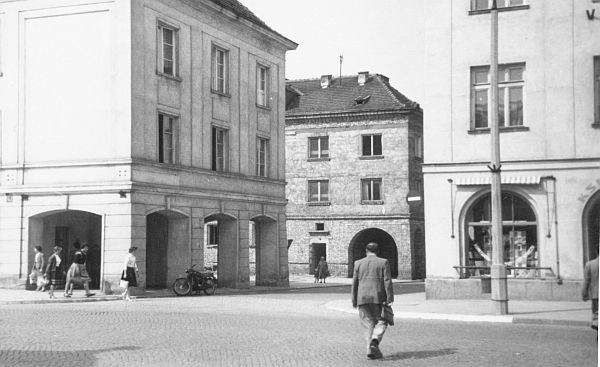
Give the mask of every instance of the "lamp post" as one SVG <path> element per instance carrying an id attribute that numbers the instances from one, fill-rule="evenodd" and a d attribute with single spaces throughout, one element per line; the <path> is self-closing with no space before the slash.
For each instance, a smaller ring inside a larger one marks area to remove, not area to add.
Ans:
<path id="1" fill-rule="evenodd" d="M 502 226 L 502 209 L 500 149 L 498 113 L 499 102 L 498 97 L 498 12 L 496 0 L 493 0 L 491 11 L 491 46 L 490 69 L 490 91 L 491 107 L 488 111 L 490 124 L 491 146 L 491 165 L 487 167 L 491 170 L 491 204 L 492 208 L 491 219 L 492 254 L 491 277 L 491 296 L 495 313 L 502 315 L 508 314 L 508 298 L 507 289 L 506 266 L 504 263 L 504 252 Z"/>

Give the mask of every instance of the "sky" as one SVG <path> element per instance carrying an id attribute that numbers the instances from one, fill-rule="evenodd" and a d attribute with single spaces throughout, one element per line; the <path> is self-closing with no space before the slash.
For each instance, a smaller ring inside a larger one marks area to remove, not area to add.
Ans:
<path id="1" fill-rule="evenodd" d="M 420 5 L 422 0 L 278 0 L 239 0 L 248 8 L 274 30 L 300 45 L 296 50 L 288 52 L 286 58 L 286 79 L 318 78 L 322 75 L 331 74 L 335 77 L 340 75 L 339 55 L 343 55 L 342 75 L 354 75 L 361 71 L 382 74 L 390 78 L 390 84 L 414 101 L 422 103 L 423 91 L 423 12 Z"/>

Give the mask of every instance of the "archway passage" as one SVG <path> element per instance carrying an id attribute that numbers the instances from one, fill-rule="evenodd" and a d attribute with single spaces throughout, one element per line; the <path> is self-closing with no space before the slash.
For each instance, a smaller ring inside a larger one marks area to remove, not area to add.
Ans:
<path id="1" fill-rule="evenodd" d="M 78 210 L 68 210 L 64 211 L 55 211 L 39 214 L 30 218 L 29 225 L 29 269 L 32 268 L 34 256 L 33 247 L 42 245 L 45 261 L 52 253 L 52 249 L 56 244 L 63 248 L 61 255 L 66 270 L 71 264 L 76 249 L 75 245 L 87 244 L 89 248 L 86 261 L 86 266 L 92 280 L 90 284 L 91 288 L 99 289 L 101 278 L 101 247 L 102 219 L 100 215 Z"/>
<path id="2" fill-rule="evenodd" d="M 189 227 L 189 218 L 184 215 L 177 212 L 165 210 L 147 215 L 146 221 L 146 288 L 164 289 L 169 287 L 178 275 L 183 273 L 190 264 Z"/>
<path id="3" fill-rule="evenodd" d="M 395 242 L 391 235 L 381 229 L 371 228 L 362 231 L 355 235 L 351 241 L 349 246 L 348 257 L 348 277 L 353 277 L 353 272 L 354 262 L 366 256 L 365 250 L 368 243 L 375 242 L 379 244 L 379 251 L 378 256 L 387 259 L 389 263 L 392 277 L 395 278 L 398 276 L 398 256 L 397 247 Z"/>
<path id="4" fill-rule="evenodd" d="M 254 239 L 250 242 L 254 244 L 256 271 L 255 285 L 270 286 L 277 285 L 279 280 L 278 267 L 278 227 L 276 221 L 266 216 L 262 216 L 253 219 L 254 227 L 253 233 Z"/>
<path id="5" fill-rule="evenodd" d="M 217 268 L 217 277 L 219 287 L 230 287 L 235 288 L 238 283 L 239 270 L 238 236 L 237 221 L 234 217 L 224 214 L 214 214 L 205 218 L 205 224 L 216 225 L 216 229 L 218 234 L 218 243 L 213 245 L 212 251 L 216 250 Z"/>
<path id="6" fill-rule="evenodd" d="M 583 222 L 584 228 L 584 263 L 589 260 L 597 257 L 599 253 L 600 233 L 600 191 L 592 196 L 584 210 Z"/>

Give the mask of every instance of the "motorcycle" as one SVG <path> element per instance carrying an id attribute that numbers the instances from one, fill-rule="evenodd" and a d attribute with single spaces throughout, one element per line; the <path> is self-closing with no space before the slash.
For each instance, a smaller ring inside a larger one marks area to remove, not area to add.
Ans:
<path id="1" fill-rule="evenodd" d="M 172 288 L 174 292 L 177 296 L 182 296 L 189 295 L 195 292 L 203 291 L 206 295 L 210 295 L 214 294 L 217 287 L 217 280 L 213 273 L 209 271 L 205 272 L 201 272 L 193 268 L 197 265 L 195 264 L 185 270 L 186 274 L 186 277 L 178 278 L 174 281 Z"/>

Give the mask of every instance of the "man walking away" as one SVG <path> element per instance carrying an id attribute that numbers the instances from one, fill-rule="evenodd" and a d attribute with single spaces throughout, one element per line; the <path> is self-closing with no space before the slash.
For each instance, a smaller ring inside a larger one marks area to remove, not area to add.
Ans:
<path id="1" fill-rule="evenodd" d="M 382 357 L 382 353 L 379 349 L 379 345 L 389 323 L 382 318 L 382 305 L 386 304 L 391 306 L 394 300 L 392 281 L 390 267 L 387 260 L 376 256 L 378 249 L 378 243 L 371 242 L 366 245 L 366 257 L 355 262 L 354 267 L 352 291 L 352 306 L 359 309 L 359 316 L 362 324 L 367 330 L 367 338 L 368 348 L 367 357 L 371 359 L 377 359 Z"/>
<path id="2" fill-rule="evenodd" d="M 599 261 L 597 256 L 595 259 L 586 262 L 584 270 L 584 282 L 582 292 L 582 297 L 584 301 L 591 299 L 592 303 L 592 320 L 591 327 L 597 331 L 598 329 L 598 294 L 599 266 Z"/>

